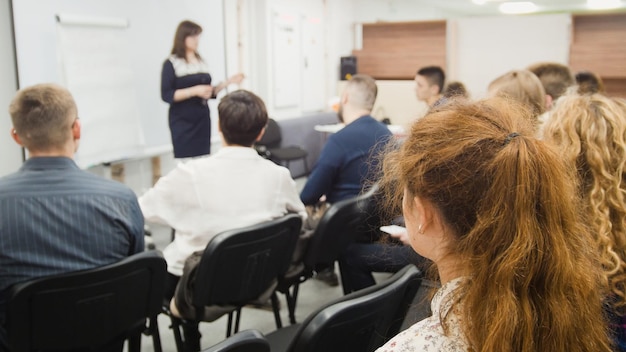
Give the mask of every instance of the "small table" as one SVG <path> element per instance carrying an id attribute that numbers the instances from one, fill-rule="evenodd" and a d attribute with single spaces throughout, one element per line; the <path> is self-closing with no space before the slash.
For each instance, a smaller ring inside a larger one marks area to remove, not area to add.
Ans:
<path id="1" fill-rule="evenodd" d="M 335 133 L 342 129 L 345 125 L 341 123 L 336 124 L 320 125 L 315 125 L 314 128 L 317 131 L 329 134 L 331 133 Z M 405 137 L 407 134 L 404 127 L 401 125 L 386 125 L 395 137 Z"/>

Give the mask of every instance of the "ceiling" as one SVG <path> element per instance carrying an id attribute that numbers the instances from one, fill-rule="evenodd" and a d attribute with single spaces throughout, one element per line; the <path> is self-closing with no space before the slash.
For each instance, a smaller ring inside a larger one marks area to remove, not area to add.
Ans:
<path id="1" fill-rule="evenodd" d="M 425 5 L 437 8 L 448 13 L 466 16 L 501 15 L 499 8 L 500 4 L 508 1 L 504 0 L 488 0 L 484 5 L 477 5 L 471 0 L 417 0 Z M 626 12 L 626 0 L 620 1 L 620 7 L 612 10 L 593 10 L 588 8 L 586 0 L 527 0 L 533 2 L 538 7 L 536 13 L 560 13 L 567 12 L 571 13 L 612 12 Z M 395 0 L 385 0 L 384 1 L 392 2 Z M 512 0 L 508 2 L 517 2 Z"/>

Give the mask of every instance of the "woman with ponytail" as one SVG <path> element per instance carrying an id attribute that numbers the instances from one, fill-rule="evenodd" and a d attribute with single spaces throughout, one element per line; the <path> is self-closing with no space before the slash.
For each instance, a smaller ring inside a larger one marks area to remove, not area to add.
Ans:
<path id="1" fill-rule="evenodd" d="M 616 350 L 626 351 L 626 267 L 626 184 L 624 180 L 624 168 L 626 164 L 626 101 L 599 94 L 579 95 L 572 91 L 558 100 L 544 131 L 544 138 L 558 147 L 561 157 L 573 167 L 578 176 L 579 192 L 583 199 L 583 209 L 594 240 L 594 247 L 599 251 L 607 291 L 606 310 L 611 318 L 613 335 L 616 342 Z"/>
<path id="2" fill-rule="evenodd" d="M 485 352 L 610 351 L 611 346 L 602 312 L 601 267 L 592 237 L 582 224 L 573 177 L 552 147 L 534 138 L 528 110 L 512 102 L 496 98 L 474 103 L 459 102 L 441 107 L 414 124 L 410 135 L 399 150 L 392 152 L 385 158 L 382 186 L 388 196 L 388 208 L 392 213 L 402 209 L 412 246 L 419 254 L 432 260 L 437 270 L 442 286 L 431 300 L 432 316 L 414 325 L 391 340 L 377 351 L 481 351 Z"/>

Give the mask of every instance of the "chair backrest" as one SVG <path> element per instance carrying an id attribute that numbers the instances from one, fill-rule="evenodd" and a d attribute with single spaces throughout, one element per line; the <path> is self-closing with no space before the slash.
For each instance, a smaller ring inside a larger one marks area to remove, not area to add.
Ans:
<path id="1" fill-rule="evenodd" d="M 145 325 L 146 318 L 155 317 L 160 313 L 164 292 L 164 281 L 166 277 L 166 264 L 160 253 L 155 251 L 148 251 L 131 256 L 113 264 L 93 269 L 41 278 L 14 285 L 10 290 L 7 308 L 7 321 L 6 325 L 9 344 L 12 351 L 57 350 L 69 350 L 103 345 L 117 337 Z"/>
<path id="2" fill-rule="evenodd" d="M 354 292 L 326 305 L 310 315 L 301 325 L 295 335 L 287 351 L 296 352 L 333 351 L 359 351 L 366 352 L 375 350 L 398 333 L 410 304 L 419 287 L 421 281 L 419 269 L 412 265 L 408 265 L 385 282 Z"/>
<path id="3" fill-rule="evenodd" d="M 270 345 L 263 335 L 258 330 L 244 330 L 207 349 L 203 350 L 203 352 L 270 352 Z"/>
<path id="4" fill-rule="evenodd" d="M 282 139 L 281 134 L 280 128 L 276 121 L 270 118 L 266 127 L 265 132 L 261 139 L 254 144 L 258 145 L 262 145 L 268 148 L 274 148 L 279 147 Z"/>
<path id="5" fill-rule="evenodd" d="M 326 210 L 319 222 L 314 233 L 311 237 L 303 261 L 306 268 L 312 268 L 319 263 L 331 263 L 338 258 L 345 248 L 357 238 L 362 235 L 368 233 L 372 230 L 369 220 L 374 214 L 375 205 L 374 202 L 374 197 L 379 187 L 375 185 L 367 192 L 354 198 L 341 201 L 334 204 Z"/>
<path id="6" fill-rule="evenodd" d="M 271 286 L 278 278 L 283 276 L 289 266 L 301 228 L 302 222 L 301 218 L 295 214 L 290 214 L 277 219 L 248 227 L 226 231 L 214 237 L 207 246 L 198 265 L 193 296 L 193 305 L 197 308 L 213 305 L 225 305 L 242 306 L 257 298 Z"/>

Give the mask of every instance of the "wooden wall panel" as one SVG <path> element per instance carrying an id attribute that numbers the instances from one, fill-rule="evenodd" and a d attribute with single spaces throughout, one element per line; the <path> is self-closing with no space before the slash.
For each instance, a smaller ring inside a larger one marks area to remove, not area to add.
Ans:
<path id="1" fill-rule="evenodd" d="M 611 96 L 615 96 L 620 97 L 626 99 L 626 78 L 618 78 L 616 79 L 608 78 L 603 80 L 605 87 L 606 93 Z"/>
<path id="2" fill-rule="evenodd" d="M 626 98 L 626 14 L 586 15 L 579 15 L 573 16 L 572 40 L 570 54 L 570 66 L 574 72 L 585 70 L 593 72 L 602 77 L 606 87 L 607 94 Z"/>
<path id="3" fill-rule="evenodd" d="M 399 80 L 413 79 L 418 69 L 423 66 L 436 65 L 446 69 L 446 21 L 424 21 L 422 22 L 406 22 L 384 23 L 363 24 L 362 33 L 362 50 L 354 50 L 353 55 L 357 56 L 357 71 L 371 76 L 377 79 Z"/>
<path id="4" fill-rule="evenodd" d="M 573 32 L 570 56 L 570 65 L 574 71 L 587 70 L 594 72 L 604 78 L 626 78 L 626 14 L 612 14 L 608 15 L 581 15 L 573 16 Z"/>

